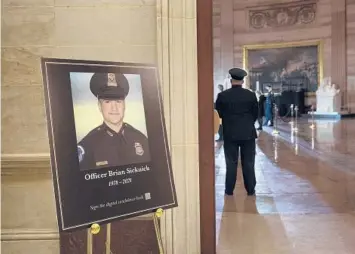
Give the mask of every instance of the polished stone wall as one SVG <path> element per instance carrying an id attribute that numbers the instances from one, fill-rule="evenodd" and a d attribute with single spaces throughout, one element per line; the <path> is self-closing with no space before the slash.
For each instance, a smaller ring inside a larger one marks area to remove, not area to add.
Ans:
<path id="1" fill-rule="evenodd" d="M 355 4 L 354 0 L 340 0 L 298 1 L 298 2 L 286 0 L 273 1 L 265 0 L 253 0 L 249 1 L 237 0 L 214 0 L 214 80 L 216 85 L 222 83 L 226 76 L 228 69 L 232 66 L 243 66 L 243 46 L 247 45 L 298 42 L 315 41 L 321 40 L 323 43 L 323 77 L 332 77 L 332 80 L 340 87 L 343 92 L 344 104 L 344 109 L 355 110 L 354 103 L 353 92 L 355 84 L 355 73 L 353 73 L 355 62 L 355 49 L 353 45 L 352 40 L 355 34 L 353 21 L 355 12 L 354 8 Z M 250 23 L 249 10 L 261 10 L 277 8 L 280 6 L 301 6 L 306 3 L 316 3 L 316 15 L 314 21 L 307 24 L 302 24 L 298 23 L 288 26 L 267 26 L 261 29 L 255 29 Z M 233 55 L 233 61 L 226 57 Z M 233 14 L 230 7 L 233 3 Z M 229 46 L 233 43 L 233 49 Z"/>
<path id="2" fill-rule="evenodd" d="M 55 205 L 49 161 L 49 149 L 46 126 L 40 58 L 44 57 L 149 63 L 155 63 L 159 65 L 161 77 L 166 121 L 171 150 L 173 167 L 179 204 L 178 208 L 166 212 L 162 220 L 163 240 L 168 253 L 199 253 L 199 208 L 197 110 L 196 15 L 195 0 L 144 0 L 24 0 L 2 0 L 2 164 L 2 249 L 4 253 L 59 253 L 59 246 L 55 210 Z"/>
<path id="3" fill-rule="evenodd" d="M 315 21 L 307 25 L 297 25 L 281 27 L 270 27 L 259 29 L 253 29 L 250 25 L 248 11 L 257 8 L 263 8 L 265 9 L 272 8 L 280 4 L 289 3 L 293 1 L 267 1 L 253 0 L 249 1 L 235 0 L 215 0 L 214 21 L 214 34 L 215 68 L 214 72 L 215 76 L 215 82 L 221 83 L 225 77 L 225 74 L 231 66 L 243 66 L 243 45 L 249 45 L 291 42 L 300 42 L 320 39 L 324 41 L 324 76 L 330 75 L 331 67 L 330 59 L 331 55 L 331 29 L 330 25 L 331 19 L 331 10 L 330 0 L 318 0 L 316 17 Z M 223 65 L 224 60 L 222 54 L 227 55 L 233 54 L 233 61 L 228 67 L 228 64 Z M 227 9 L 227 13 L 222 12 L 224 6 L 233 4 L 233 12 Z M 229 43 L 233 43 L 233 49 L 231 52 L 229 47 L 222 46 Z M 225 20 L 229 19 L 229 21 L 221 22 L 222 18 Z M 228 28 L 224 27 L 226 23 Z"/>
<path id="4" fill-rule="evenodd" d="M 347 24 L 346 28 L 347 36 L 346 40 L 347 46 L 347 66 L 348 86 L 348 102 L 350 109 L 351 107 L 352 112 L 355 112 L 355 42 L 354 44 L 355 38 L 355 0 L 347 0 L 346 3 L 346 20 Z"/>

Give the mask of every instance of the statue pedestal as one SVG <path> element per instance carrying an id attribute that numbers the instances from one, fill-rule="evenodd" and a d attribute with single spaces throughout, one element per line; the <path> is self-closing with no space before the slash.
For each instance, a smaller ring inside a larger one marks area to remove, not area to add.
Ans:
<path id="1" fill-rule="evenodd" d="M 340 113 L 341 109 L 341 99 L 340 94 L 331 95 L 325 94 L 320 94 L 322 95 L 317 95 L 317 100 L 316 113 L 326 114 L 333 113 Z"/>

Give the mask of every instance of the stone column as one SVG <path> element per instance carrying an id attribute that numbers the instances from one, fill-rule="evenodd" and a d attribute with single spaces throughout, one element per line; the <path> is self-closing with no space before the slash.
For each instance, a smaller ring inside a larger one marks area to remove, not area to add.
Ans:
<path id="1" fill-rule="evenodd" d="M 157 34 L 158 60 L 160 72 L 166 122 L 172 158 L 172 162 L 179 207 L 175 209 L 166 211 L 165 215 L 162 221 L 162 235 L 166 253 L 178 254 L 185 253 L 195 254 L 200 253 L 200 229 L 199 206 L 199 185 L 198 118 L 197 48 L 196 13 L 196 0 L 157 0 Z"/>
<path id="2" fill-rule="evenodd" d="M 220 0 L 221 10 L 221 32 L 220 36 L 221 44 L 221 59 L 222 71 L 224 76 L 228 75 L 228 69 L 233 68 L 234 62 L 234 15 L 233 6 L 234 0 Z"/>
<path id="3" fill-rule="evenodd" d="M 342 92 L 342 107 L 347 107 L 347 75 L 346 52 L 346 0 L 332 0 L 331 3 L 331 62 L 332 60 L 331 77 L 332 83 L 337 84 Z"/>

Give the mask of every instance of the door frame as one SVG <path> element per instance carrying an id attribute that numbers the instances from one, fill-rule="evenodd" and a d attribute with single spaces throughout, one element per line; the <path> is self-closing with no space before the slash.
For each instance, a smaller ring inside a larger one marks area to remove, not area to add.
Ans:
<path id="1" fill-rule="evenodd" d="M 202 254 L 216 254 L 216 220 L 215 197 L 215 162 L 214 139 L 214 129 L 213 114 L 214 110 L 213 95 L 214 91 L 213 72 L 213 25 L 212 21 L 213 5 L 212 0 L 197 0 L 197 47 L 198 79 L 198 120 L 199 142 L 199 180 L 200 202 L 200 245 Z"/>

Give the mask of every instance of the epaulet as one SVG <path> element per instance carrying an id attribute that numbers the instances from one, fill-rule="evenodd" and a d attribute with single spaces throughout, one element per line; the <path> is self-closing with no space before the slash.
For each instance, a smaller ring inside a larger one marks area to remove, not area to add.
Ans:
<path id="1" fill-rule="evenodd" d="M 135 128 L 131 125 L 127 123 L 124 123 L 124 128 L 129 131 L 141 134 L 142 135 L 144 135 L 142 132 Z"/>
<path id="2" fill-rule="evenodd" d="M 90 136 L 97 133 L 101 131 L 103 127 L 101 125 L 91 130 L 87 135 L 88 136 Z"/>
<path id="3" fill-rule="evenodd" d="M 135 128 L 131 125 L 127 123 L 124 123 L 124 127 L 128 129 L 132 129 L 135 130 Z"/>
<path id="4" fill-rule="evenodd" d="M 100 132 L 102 130 L 102 126 L 101 125 L 93 129 L 85 135 L 81 141 L 81 142 L 85 140 L 90 137 L 91 137 L 96 134 Z"/>
<path id="5" fill-rule="evenodd" d="M 128 131 L 135 132 L 140 132 L 138 130 L 131 125 L 127 123 L 124 123 L 124 129 Z"/>

